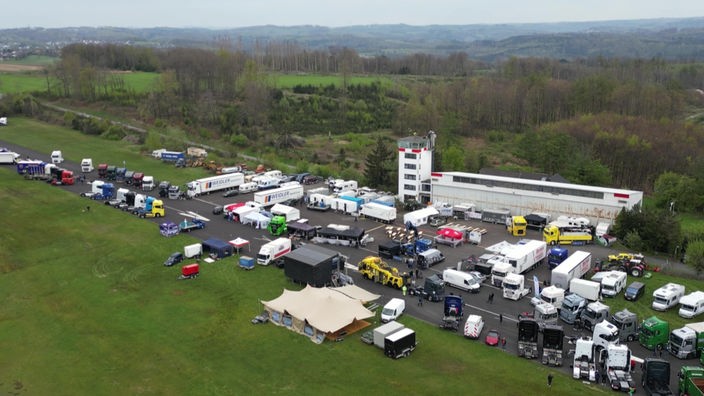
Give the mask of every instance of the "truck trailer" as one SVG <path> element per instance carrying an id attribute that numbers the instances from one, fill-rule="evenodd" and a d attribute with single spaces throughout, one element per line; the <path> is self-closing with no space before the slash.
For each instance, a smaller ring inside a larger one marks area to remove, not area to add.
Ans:
<path id="1" fill-rule="evenodd" d="M 392 223 L 396 220 L 397 214 L 395 207 L 382 204 L 374 202 L 370 202 L 361 206 L 360 213 L 364 217 L 372 219 L 386 223 Z"/>
<path id="2" fill-rule="evenodd" d="M 254 201 L 266 207 L 272 206 L 290 200 L 298 200 L 303 198 L 303 186 L 297 183 L 295 184 L 290 184 L 277 188 L 268 190 L 260 191 L 254 193 Z"/>
<path id="3" fill-rule="evenodd" d="M 404 328 L 386 337 L 384 341 L 384 351 L 385 355 L 391 358 L 396 359 L 408 356 L 415 348 L 417 344 L 416 339 L 416 335 L 414 331 L 408 328 Z"/>
<path id="4" fill-rule="evenodd" d="M 702 351 L 704 348 L 704 322 L 686 324 L 684 327 L 672 330 L 667 348 L 671 354 L 680 359 L 687 359 L 701 356 Z"/>
<path id="5" fill-rule="evenodd" d="M 263 245 L 262 246 L 257 256 L 257 263 L 261 265 L 267 265 L 272 262 L 280 259 L 292 250 L 291 239 L 282 237 L 274 240 Z"/>
<path id="6" fill-rule="evenodd" d="M 592 257 L 591 253 L 583 251 L 576 251 L 551 271 L 551 284 L 567 290 L 570 286 L 570 281 L 575 278 L 581 278 L 590 271 L 591 267 Z"/>
<path id="7" fill-rule="evenodd" d="M 239 185 L 244 183 L 244 174 L 240 173 L 229 173 L 231 174 L 226 174 L 199 179 L 186 183 L 188 197 L 192 198 L 201 195 L 217 191 L 228 189 L 238 188 Z"/>

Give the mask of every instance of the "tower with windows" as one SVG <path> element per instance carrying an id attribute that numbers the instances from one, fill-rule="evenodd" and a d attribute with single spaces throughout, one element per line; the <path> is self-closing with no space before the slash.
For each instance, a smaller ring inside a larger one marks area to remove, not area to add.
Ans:
<path id="1" fill-rule="evenodd" d="M 427 135 L 423 137 L 419 136 L 412 136 L 399 139 L 398 144 L 399 163 L 398 170 L 398 197 L 401 201 L 412 200 L 416 200 L 422 203 L 430 202 L 431 190 L 430 180 L 432 168 L 432 158 L 435 142 L 436 135 L 434 131 L 429 131 Z"/>

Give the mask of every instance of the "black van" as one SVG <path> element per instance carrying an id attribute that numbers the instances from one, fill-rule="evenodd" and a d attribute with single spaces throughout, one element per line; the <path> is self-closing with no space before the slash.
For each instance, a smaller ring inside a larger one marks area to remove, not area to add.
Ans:
<path id="1" fill-rule="evenodd" d="M 635 301 L 643 295 L 645 291 L 645 284 L 636 281 L 631 283 L 626 289 L 624 295 L 624 299 L 631 301 Z"/>

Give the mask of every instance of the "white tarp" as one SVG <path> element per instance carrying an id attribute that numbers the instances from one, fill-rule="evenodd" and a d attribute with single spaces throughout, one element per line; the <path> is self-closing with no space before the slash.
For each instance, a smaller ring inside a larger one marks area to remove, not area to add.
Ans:
<path id="1" fill-rule="evenodd" d="M 404 214 L 403 221 L 404 221 L 404 225 L 410 222 L 413 226 L 417 227 L 426 224 L 431 216 L 436 216 L 440 214 L 437 209 L 433 207 L 427 207 L 408 213 Z"/>
<path id="2" fill-rule="evenodd" d="M 296 221 L 300 219 L 300 210 L 296 208 L 289 206 L 277 203 L 271 208 L 270 212 L 275 215 L 281 215 L 285 217 L 287 222 Z"/>

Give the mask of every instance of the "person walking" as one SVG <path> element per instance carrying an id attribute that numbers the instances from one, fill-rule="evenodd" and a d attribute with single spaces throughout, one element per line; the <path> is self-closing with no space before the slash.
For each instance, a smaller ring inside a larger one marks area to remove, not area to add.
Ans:
<path id="1" fill-rule="evenodd" d="M 422 294 L 419 293 L 418 296 L 418 306 L 423 306 L 423 298 Z"/>
<path id="2" fill-rule="evenodd" d="M 547 377 L 547 383 L 549 388 L 551 389 L 553 380 L 553 376 L 552 373 L 549 373 Z"/>
<path id="3" fill-rule="evenodd" d="M 403 285 L 402 290 L 402 295 L 405 296 L 406 296 L 407 290 L 407 289 L 406 285 Z"/>
<path id="4" fill-rule="evenodd" d="M 595 383 L 601 385 L 600 378 L 600 374 L 599 370 L 596 370 L 595 373 Z"/>
<path id="5" fill-rule="evenodd" d="M 503 350 L 507 349 L 506 348 L 506 341 L 507 343 L 506 337 L 502 337 L 501 340 L 501 342 Z"/>
<path id="6" fill-rule="evenodd" d="M 490 293 L 488 297 L 488 301 L 486 301 L 490 304 L 493 304 L 494 293 L 492 293 L 494 292 Z"/>
<path id="7" fill-rule="evenodd" d="M 501 325 L 503 321 L 503 317 L 501 313 L 499 315 L 499 321 Z"/>

